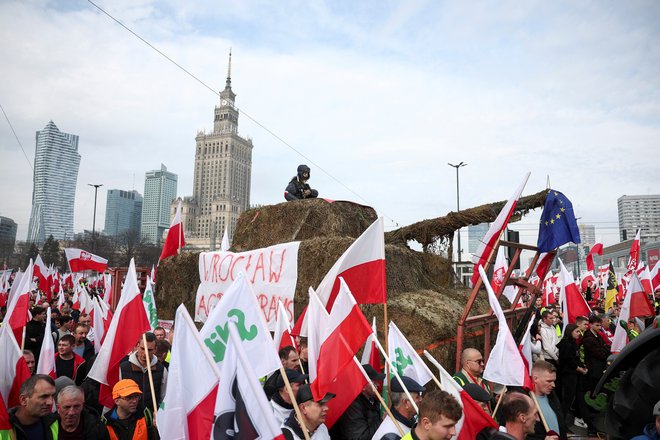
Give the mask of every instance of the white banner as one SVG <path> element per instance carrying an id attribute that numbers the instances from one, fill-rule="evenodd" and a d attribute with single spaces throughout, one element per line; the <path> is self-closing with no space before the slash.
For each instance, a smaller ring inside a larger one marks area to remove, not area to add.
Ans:
<path id="1" fill-rule="evenodd" d="M 241 271 L 245 271 L 254 291 L 261 309 L 268 324 L 269 330 L 274 330 L 277 317 L 278 299 L 282 302 L 289 316 L 289 321 L 293 322 L 294 315 L 293 302 L 297 279 L 297 259 L 300 242 L 292 242 L 275 245 L 270 247 L 239 253 L 225 252 L 204 252 L 200 254 L 199 263 L 200 284 L 197 291 L 195 307 L 195 320 L 199 322 L 205 322 L 212 309 Z"/>

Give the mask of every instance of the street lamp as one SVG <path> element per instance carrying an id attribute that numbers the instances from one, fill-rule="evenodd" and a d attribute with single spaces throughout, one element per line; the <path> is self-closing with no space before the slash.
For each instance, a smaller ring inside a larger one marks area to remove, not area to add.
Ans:
<path id="1" fill-rule="evenodd" d="M 449 163 L 447 164 L 456 169 L 456 184 L 457 206 L 457 212 L 461 211 L 460 210 L 460 206 L 459 185 L 459 168 L 468 165 L 462 161 L 456 165 Z M 457 230 L 458 235 L 458 263 L 462 262 L 461 261 L 461 245 L 460 229 Z"/>
<path id="2" fill-rule="evenodd" d="M 92 241 L 92 250 L 96 252 L 95 246 L 96 242 L 95 237 L 95 222 L 96 216 L 97 196 L 98 188 L 104 185 L 102 184 L 88 184 L 88 186 L 91 186 L 95 188 L 94 208 L 93 219 Z"/>

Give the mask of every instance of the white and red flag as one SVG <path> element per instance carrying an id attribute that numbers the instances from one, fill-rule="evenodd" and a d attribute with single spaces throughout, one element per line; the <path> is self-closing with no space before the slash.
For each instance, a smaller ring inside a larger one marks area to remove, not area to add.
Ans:
<path id="1" fill-rule="evenodd" d="M 216 402 L 220 378 L 220 372 L 199 335 L 197 330 L 184 305 L 180 304 L 176 312 L 173 344 L 168 372 L 168 381 L 166 393 L 158 415 L 158 431 L 162 440 L 208 440 L 211 436 L 214 420 L 214 410 Z"/>
<path id="2" fill-rule="evenodd" d="M 232 431 L 237 439 L 285 440 L 280 426 L 274 416 L 272 408 L 265 395 L 258 379 L 258 374 L 254 370 L 254 366 L 244 348 L 245 339 L 240 336 L 236 323 L 232 321 L 228 325 L 228 346 L 226 359 L 221 368 L 221 379 L 217 400 L 218 404 L 213 438 L 232 438 L 225 434 Z M 270 342 L 261 349 L 275 353 L 274 348 Z"/>
<path id="3" fill-rule="evenodd" d="M 0 394 L 6 408 L 12 408 L 19 405 L 19 393 L 21 385 L 31 376 L 21 349 L 18 344 L 10 327 L 4 325 L 0 327 L 0 360 Z"/>
<path id="4" fill-rule="evenodd" d="M 345 281 L 340 277 L 340 289 L 325 325 L 319 328 L 318 341 L 318 350 L 313 353 L 308 348 L 309 354 L 310 383 L 312 392 L 317 399 L 321 399 L 330 389 L 333 382 L 343 368 L 347 367 L 357 352 L 362 346 L 372 331 Z"/>
<path id="5" fill-rule="evenodd" d="M 81 272 L 90 270 L 102 273 L 107 269 L 108 260 L 99 256 L 83 250 L 75 248 L 64 248 L 65 254 L 68 261 L 71 272 Z"/>
<path id="6" fill-rule="evenodd" d="M 493 268 L 493 278 L 491 282 L 491 286 L 494 292 L 501 292 L 509 301 L 509 303 L 513 303 L 517 295 L 518 290 L 516 286 L 502 286 L 504 281 L 504 277 L 508 269 L 508 263 L 505 254 L 505 250 L 503 246 L 499 246 L 495 264 Z"/>
<path id="7" fill-rule="evenodd" d="M 23 348 L 23 334 L 26 324 L 30 320 L 29 313 L 30 292 L 33 275 L 33 263 L 31 259 L 24 273 L 17 275 L 10 291 L 7 310 L 3 322 L 8 323 L 13 332 L 15 341 L 19 344 L 19 347 Z"/>
<path id="8" fill-rule="evenodd" d="M 554 295 L 555 284 L 553 280 L 555 279 L 551 271 L 546 274 L 546 276 L 542 286 L 543 287 L 542 298 L 542 307 L 547 307 L 548 305 L 556 303 L 555 293 Z"/>
<path id="9" fill-rule="evenodd" d="M 619 316 L 619 321 L 628 323 L 631 319 L 639 317 L 651 316 L 655 315 L 653 308 L 644 290 L 637 274 L 634 271 L 629 282 L 627 294 L 623 302 Z M 619 353 L 628 342 L 628 336 L 626 330 L 617 324 L 612 342 L 611 351 L 614 353 Z"/>
<path id="10" fill-rule="evenodd" d="M 376 344 L 377 331 L 376 322 L 376 317 L 373 317 L 372 322 L 372 334 L 370 335 L 365 343 L 360 363 L 363 365 L 368 364 L 372 366 L 376 372 L 382 372 L 383 366 L 382 367 L 379 351 Z"/>
<path id="11" fill-rule="evenodd" d="M 592 290 L 596 290 L 594 288 L 596 282 L 596 278 L 591 270 L 584 272 L 581 277 L 580 286 L 581 291 L 586 291 L 586 290 L 588 286 L 588 282 L 591 281 L 592 283 Z"/>
<path id="12" fill-rule="evenodd" d="M 452 395 L 459 403 L 462 406 L 463 414 L 461 418 L 455 426 L 456 434 L 455 439 L 460 440 L 474 440 L 484 428 L 492 428 L 497 429 L 498 425 L 464 390 L 442 366 L 437 361 L 432 360 L 433 364 L 439 369 L 439 377 L 443 390 Z"/>
<path id="13" fill-rule="evenodd" d="M 651 277 L 651 273 L 647 265 L 642 269 L 638 269 L 637 271 L 640 281 L 645 293 L 650 296 L 653 292 L 653 285 Z"/>
<path id="14" fill-rule="evenodd" d="M 651 281 L 654 291 L 658 290 L 660 287 L 660 260 L 655 263 L 655 264 L 653 268 L 650 272 Z"/>
<path id="15" fill-rule="evenodd" d="M 574 324 L 578 316 L 588 317 L 591 313 L 591 309 L 575 284 L 573 277 L 568 271 L 560 259 L 560 264 L 559 285 L 561 290 L 560 299 L 562 303 L 563 311 L 563 325 L 562 334 L 568 324 Z"/>
<path id="16" fill-rule="evenodd" d="M 96 359 L 88 375 L 93 379 L 101 383 L 99 402 L 110 409 L 114 404 L 112 397 L 112 387 L 119 381 L 119 365 L 121 361 L 134 347 L 144 333 L 150 331 L 150 325 L 142 302 L 142 298 L 138 284 L 134 260 L 131 259 L 119 302 Z"/>
<path id="17" fill-rule="evenodd" d="M 629 261 L 627 267 L 629 273 L 636 271 L 640 263 L 640 255 L 641 251 L 640 238 L 641 229 L 638 229 L 634 240 L 631 246 L 630 253 Z"/>
<path id="18" fill-rule="evenodd" d="M 39 360 L 36 369 L 36 374 L 41 374 L 50 375 L 55 373 L 55 350 L 53 338 L 51 332 L 51 310 L 49 306 L 47 310 L 45 332 L 39 356 Z"/>
<path id="19" fill-rule="evenodd" d="M 545 279 L 549 269 L 553 261 L 555 256 L 555 252 L 547 252 L 539 254 L 538 262 L 536 267 L 535 272 L 540 279 Z"/>
<path id="20" fill-rule="evenodd" d="M 586 258 L 586 262 L 587 268 L 590 271 L 595 271 L 595 268 L 593 256 L 594 254 L 601 255 L 602 257 L 603 248 L 603 244 L 599 242 L 592 246 Z"/>
<path id="21" fill-rule="evenodd" d="M 102 345 L 107 330 L 112 319 L 112 313 L 102 300 L 95 298 L 93 302 L 92 326 L 94 327 L 94 332 L 95 336 L 93 341 L 95 352 L 98 353 Z"/>
<path id="22" fill-rule="evenodd" d="M 281 349 L 287 346 L 292 346 L 297 348 L 294 337 L 291 334 L 291 324 L 290 324 L 287 312 L 282 302 L 278 300 L 278 312 L 275 330 L 273 334 L 274 345 L 277 350 Z"/>
<path id="23" fill-rule="evenodd" d="M 482 267 L 479 267 L 479 272 L 483 282 L 487 290 L 489 303 L 494 313 L 498 320 L 499 328 L 497 335 L 496 342 L 491 351 L 486 364 L 483 375 L 484 379 L 496 383 L 508 386 L 526 386 L 529 388 L 530 382 L 528 369 L 524 361 L 518 346 L 513 338 L 503 311 L 495 294 L 488 281 L 487 275 Z"/>
<path id="24" fill-rule="evenodd" d="M 484 238 L 480 243 L 476 253 L 473 257 L 472 260 L 475 265 L 471 282 L 474 286 L 479 278 L 478 266 L 484 267 L 487 261 L 490 257 L 495 247 L 499 241 L 501 235 L 507 225 L 531 173 L 529 172 L 525 174 L 522 182 L 511 197 L 504 206 L 493 223 L 491 223 L 490 227 Z"/>
<path id="25" fill-rule="evenodd" d="M 364 304 L 385 303 L 387 298 L 386 285 L 384 234 L 384 222 L 382 216 L 361 234 L 356 240 L 342 255 L 330 269 L 317 288 L 316 293 L 329 312 L 340 289 L 339 277 L 343 278 L 358 304 Z"/>
<path id="26" fill-rule="evenodd" d="M 43 261 L 40 255 L 38 255 L 34 261 L 33 277 L 35 275 L 38 279 L 38 287 L 43 293 L 47 294 L 48 299 L 50 300 L 50 296 L 48 294 L 49 290 L 49 283 L 48 279 L 50 272 L 48 268 Z"/>
<path id="27" fill-rule="evenodd" d="M 182 219 L 182 203 L 179 201 L 177 208 L 166 238 L 159 260 L 159 262 L 168 257 L 173 256 L 178 254 L 180 249 L 186 245 L 185 240 Z"/>

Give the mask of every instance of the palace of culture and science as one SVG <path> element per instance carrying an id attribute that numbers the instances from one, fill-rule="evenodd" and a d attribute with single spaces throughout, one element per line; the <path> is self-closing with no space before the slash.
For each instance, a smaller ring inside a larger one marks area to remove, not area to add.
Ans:
<path id="1" fill-rule="evenodd" d="M 218 248 L 226 227 L 230 237 L 233 237 L 237 220 L 242 212 L 248 209 L 250 200 L 252 154 L 253 145 L 251 139 L 238 135 L 238 110 L 234 105 L 236 96 L 231 87 L 231 51 L 229 57 L 228 73 L 224 90 L 220 92 L 220 104 L 214 108 L 214 126 L 212 132 L 199 131 L 195 139 L 195 164 L 193 188 L 193 196 L 175 200 L 171 206 L 171 216 L 173 217 L 178 201 L 182 200 L 182 219 L 186 241 L 186 248 L 200 250 L 214 250 Z"/>

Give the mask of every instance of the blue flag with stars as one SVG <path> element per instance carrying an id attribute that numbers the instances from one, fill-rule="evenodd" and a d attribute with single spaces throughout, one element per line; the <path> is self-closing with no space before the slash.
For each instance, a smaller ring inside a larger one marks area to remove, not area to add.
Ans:
<path id="1" fill-rule="evenodd" d="M 565 195 L 560 192 L 551 189 L 546 198 L 545 203 L 540 222 L 538 240 L 537 244 L 538 252 L 549 252 L 568 242 L 580 243 L 580 235 L 572 204 Z"/>

